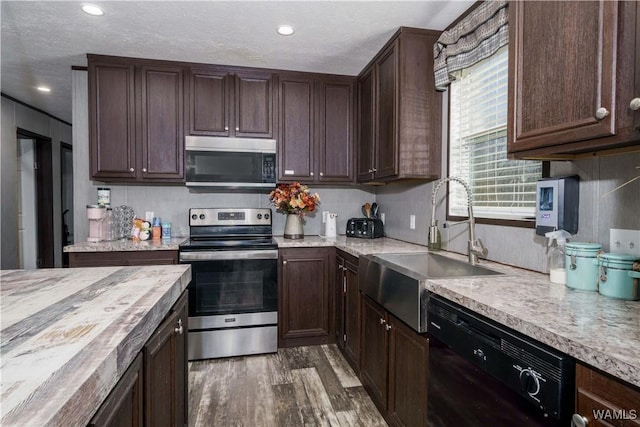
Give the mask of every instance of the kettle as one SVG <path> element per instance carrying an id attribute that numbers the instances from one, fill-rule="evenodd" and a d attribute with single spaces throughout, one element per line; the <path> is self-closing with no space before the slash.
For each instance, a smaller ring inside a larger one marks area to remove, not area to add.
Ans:
<path id="1" fill-rule="evenodd" d="M 337 219 L 338 214 L 329 212 L 323 212 L 323 217 L 325 224 L 325 232 L 323 237 L 330 238 L 335 238 L 337 235 Z"/>

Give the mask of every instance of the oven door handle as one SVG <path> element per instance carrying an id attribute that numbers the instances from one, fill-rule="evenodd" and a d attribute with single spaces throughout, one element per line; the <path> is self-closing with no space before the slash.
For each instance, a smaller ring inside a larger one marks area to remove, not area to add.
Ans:
<path id="1" fill-rule="evenodd" d="M 249 260 L 278 259 L 278 250 L 254 250 L 238 251 L 234 250 L 232 251 L 204 251 L 184 252 L 180 252 L 179 257 L 179 261 L 205 261 L 228 260 Z"/>

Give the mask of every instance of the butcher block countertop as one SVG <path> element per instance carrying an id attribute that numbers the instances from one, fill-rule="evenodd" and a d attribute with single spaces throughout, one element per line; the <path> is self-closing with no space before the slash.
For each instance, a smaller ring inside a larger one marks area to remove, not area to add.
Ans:
<path id="1" fill-rule="evenodd" d="M 592 366 L 634 385 L 640 387 L 640 301 L 624 301 L 603 296 L 596 292 L 580 291 L 549 282 L 549 275 L 482 260 L 481 265 L 505 274 L 498 276 L 483 276 L 462 278 L 430 279 L 424 281 L 426 289 L 535 339 Z M 328 239 L 317 236 L 307 236 L 300 240 L 289 240 L 276 236 L 280 248 L 295 248 L 332 246 L 356 256 L 373 254 L 419 252 L 429 252 L 426 247 L 388 238 L 372 239 L 359 239 L 342 236 Z M 440 250 L 441 255 L 467 261 L 466 256 Z"/>
<path id="2" fill-rule="evenodd" d="M 82 426 L 87 424 L 125 371 L 186 288 L 191 278 L 191 270 L 189 265 L 81 268 L 71 269 L 5 270 L 0 272 L 1 344 L 1 365 L 2 395 L 0 421 L 1 426 Z"/>

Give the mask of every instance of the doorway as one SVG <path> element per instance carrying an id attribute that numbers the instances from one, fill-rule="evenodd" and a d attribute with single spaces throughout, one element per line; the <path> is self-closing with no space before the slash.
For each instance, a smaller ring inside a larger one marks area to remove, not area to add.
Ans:
<path id="1" fill-rule="evenodd" d="M 18 150 L 18 200 L 18 228 L 19 244 L 18 255 L 20 268 L 54 268 L 54 239 L 53 190 L 52 143 L 51 139 L 19 128 L 17 132 Z"/>
<path id="2" fill-rule="evenodd" d="M 74 236 L 73 232 L 74 228 L 73 203 L 73 160 L 72 145 L 65 143 L 61 143 L 61 151 L 60 155 L 61 167 L 61 208 L 62 212 L 61 216 L 62 224 L 62 247 L 69 245 L 74 243 Z M 68 267 L 68 253 L 63 251 L 62 254 L 62 263 L 63 267 Z"/>

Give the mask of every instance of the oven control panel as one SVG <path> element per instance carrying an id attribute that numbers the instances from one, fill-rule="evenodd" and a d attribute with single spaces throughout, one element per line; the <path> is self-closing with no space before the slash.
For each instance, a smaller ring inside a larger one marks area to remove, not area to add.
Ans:
<path id="1" fill-rule="evenodd" d="M 267 208 L 193 208 L 189 210 L 189 226 L 196 226 L 242 225 L 272 225 L 272 214 L 271 209 Z"/>

